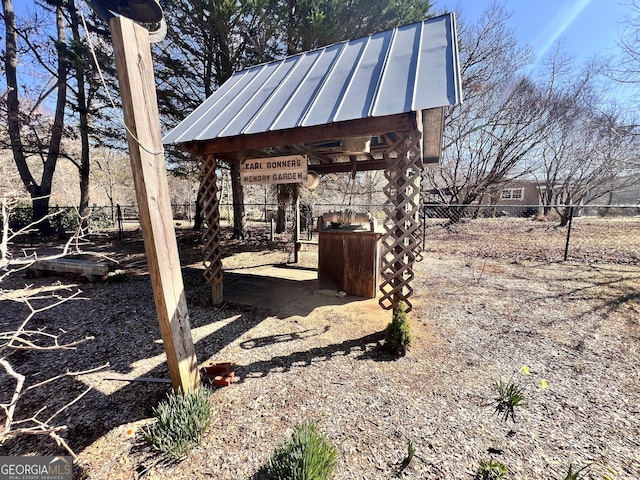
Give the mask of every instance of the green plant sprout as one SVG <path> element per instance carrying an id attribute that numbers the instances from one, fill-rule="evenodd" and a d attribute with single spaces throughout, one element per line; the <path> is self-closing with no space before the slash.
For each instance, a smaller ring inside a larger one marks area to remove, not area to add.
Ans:
<path id="1" fill-rule="evenodd" d="M 402 473 L 409 465 L 413 459 L 415 455 L 415 448 L 411 440 L 408 440 L 407 451 L 407 455 L 401 463 L 399 468 L 398 475 L 400 476 Z"/>
<path id="2" fill-rule="evenodd" d="M 510 380 L 506 384 L 501 379 L 493 385 L 498 395 L 494 401 L 495 413 L 499 414 L 503 416 L 503 420 L 507 421 L 510 416 L 515 423 L 515 408 L 524 405 L 524 396 L 519 386 Z"/>
<path id="3" fill-rule="evenodd" d="M 562 480 L 582 480 L 584 477 L 584 475 L 580 473 L 587 469 L 591 465 L 586 465 L 578 470 L 574 471 L 573 469 L 573 465 L 571 464 L 570 463 L 568 471 Z"/>
<path id="4" fill-rule="evenodd" d="M 411 462 L 415 455 L 415 448 L 412 443 L 410 439 L 408 442 L 407 451 L 408 449 L 407 460 L 407 465 Z"/>
<path id="5" fill-rule="evenodd" d="M 505 465 L 499 462 L 495 462 L 491 459 L 481 461 L 475 475 L 474 480 L 505 480 L 507 477 L 508 471 Z"/>

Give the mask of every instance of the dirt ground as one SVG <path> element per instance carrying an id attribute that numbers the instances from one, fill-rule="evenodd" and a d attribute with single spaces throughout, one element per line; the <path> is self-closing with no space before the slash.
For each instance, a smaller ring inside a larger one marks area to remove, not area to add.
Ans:
<path id="1" fill-rule="evenodd" d="M 15 329 L 30 311 L 18 298 L 30 298 L 34 307 L 52 302 L 51 294 L 75 298 L 32 317 L 29 328 L 59 335 L 62 342 L 96 337 L 72 350 L 16 351 L 6 357 L 31 385 L 67 371 L 78 371 L 110 364 L 99 372 L 60 380 L 27 392 L 18 404 L 17 418 L 27 418 L 46 405 L 39 419 L 48 417 L 90 387 L 90 391 L 51 422 L 69 427 L 60 434 L 78 455 L 74 478 L 109 479 L 263 479 L 269 452 L 286 439 L 293 426 L 305 419 L 315 420 L 338 450 L 337 479 L 408 478 L 471 479 L 481 460 L 492 459 L 508 466 L 510 479 L 563 479 L 569 467 L 588 467 L 585 478 L 640 479 L 640 218 L 616 221 L 577 220 L 569 262 L 562 262 L 565 230 L 524 219 L 473 222 L 449 228 L 429 224 L 424 260 L 416 266 L 414 309 L 410 316 L 414 344 L 406 356 L 395 360 L 380 349 L 390 315 L 373 300 L 324 297 L 306 283 L 294 300 L 270 310 L 230 304 L 211 306 L 209 287 L 202 282 L 199 237 L 187 230 L 177 231 L 186 293 L 198 361 L 234 361 L 237 381 L 228 387 L 213 390 L 214 420 L 201 445 L 184 462 L 164 466 L 143 443 L 139 430 L 151 421 L 152 409 L 168 391 L 168 384 L 108 380 L 114 376 L 168 378 L 141 238 L 131 232 L 122 242 L 112 235 L 94 236 L 82 250 L 109 259 L 127 274 L 99 284 L 79 284 L 72 278 L 50 277 L 27 280 L 19 273 L 0 283 L 0 332 Z M 226 240 L 225 270 L 286 262 L 292 254 L 284 236 L 270 243 L 262 226 L 252 224 L 247 242 Z M 494 381 L 513 380 L 523 389 L 526 403 L 508 423 L 493 413 Z M 65 454 L 50 437 L 22 436 L 0 445 L 0 455 Z M 9 402 L 16 383 L 4 373 L 0 374 L 0 402 Z M 315 251 L 309 245 L 301 254 L 302 265 L 315 265 Z M 406 469 L 401 468 L 410 441 L 416 455 Z M 15 245 L 15 254 L 29 253 L 29 245 Z"/>

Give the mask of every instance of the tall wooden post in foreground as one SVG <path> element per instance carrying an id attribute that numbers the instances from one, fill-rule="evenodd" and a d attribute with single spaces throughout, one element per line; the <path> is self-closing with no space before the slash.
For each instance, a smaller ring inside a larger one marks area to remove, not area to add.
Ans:
<path id="1" fill-rule="evenodd" d="M 127 136 L 144 242 L 161 333 L 163 341 L 173 388 L 184 392 L 194 389 L 199 383 L 198 365 L 192 338 L 176 240 L 165 166 L 149 37 L 147 30 L 127 18 L 120 16 L 113 18 L 110 22 L 125 120 L 128 129 Z"/>

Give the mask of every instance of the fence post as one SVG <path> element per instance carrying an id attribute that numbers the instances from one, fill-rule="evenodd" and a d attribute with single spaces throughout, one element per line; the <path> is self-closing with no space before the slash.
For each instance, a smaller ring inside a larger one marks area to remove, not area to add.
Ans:
<path id="1" fill-rule="evenodd" d="M 116 211 L 117 219 L 119 234 L 119 239 L 122 240 L 123 238 L 123 217 L 121 207 L 118 203 L 116 206 Z"/>
<path id="2" fill-rule="evenodd" d="M 425 247 L 426 241 L 426 208 L 424 204 L 421 204 L 422 222 L 422 248 L 423 250 L 427 247 Z"/>
<path id="3" fill-rule="evenodd" d="M 568 255 L 568 251 L 569 247 L 573 216 L 574 212 L 574 205 L 570 206 L 569 214 L 569 218 L 567 232 L 567 233 L 564 256 L 564 261 L 567 261 Z"/>

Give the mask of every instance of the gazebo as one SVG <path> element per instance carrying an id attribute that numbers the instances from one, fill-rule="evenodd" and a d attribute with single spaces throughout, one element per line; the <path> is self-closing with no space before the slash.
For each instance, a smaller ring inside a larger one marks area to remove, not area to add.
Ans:
<path id="1" fill-rule="evenodd" d="M 205 280 L 211 285 L 213 303 L 221 303 L 223 298 L 218 189 L 215 170 L 218 160 L 241 163 L 241 170 L 264 165 L 257 160 L 279 158 L 268 164 L 285 164 L 289 158 L 303 158 L 308 168 L 320 174 L 374 170 L 384 170 L 386 181 L 380 274 L 382 278 L 380 305 L 387 310 L 404 301 L 411 308 L 413 265 L 421 254 L 419 213 L 421 173 L 425 164 L 438 162 L 441 154 L 444 108 L 461 102 L 461 88 L 454 14 L 447 14 L 362 38 L 339 43 L 250 68 L 236 73 L 163 139 L 164 144 L 177 144 L 179 148 L 198 155 L 202 166 L 201 198 L 203 203 Z"/>

